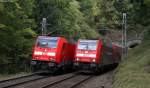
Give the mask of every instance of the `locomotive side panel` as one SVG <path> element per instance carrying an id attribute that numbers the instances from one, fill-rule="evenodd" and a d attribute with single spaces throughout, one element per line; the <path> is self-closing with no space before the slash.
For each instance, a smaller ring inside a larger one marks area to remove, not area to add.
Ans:
<path id="1" fill-rule="evenodd" d="M 121 49 L 123 49 L 119 46 L 115 45 L 113 47 L 113 52 L 115 56 L 115 63 L 119 63 L 121 60 Z"/>
<path id="2" fill-rule="evenodd" d="M 104 65 L 113 64 L 115 62 L 114 57 L 114 55 L 112 47 L 107 46 L 103 46 L 102 59 L 101 64 Z"/>
<path id="3" fill-rule="evenodd" d="M 75 45 L 67 43 L 63 43 L 62 51 L 60 52 L 62 52 L 61 61 L 63 65 L 68 65 L 72 64 L 75 57 L 74 58 L 75 52 Z"/>

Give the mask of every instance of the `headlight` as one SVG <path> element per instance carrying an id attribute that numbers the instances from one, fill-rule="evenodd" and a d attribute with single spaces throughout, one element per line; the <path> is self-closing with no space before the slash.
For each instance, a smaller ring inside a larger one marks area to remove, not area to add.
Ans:
<path id="1" fill-rule="evenodd" d="M 93 60 L 92 58 L 92 62 L 96 62 L 96 61 L 95 57 Z"/>
<path id="2" fill-rule="evenodd" d="M 81 59 L 77 58 L 75 59 L 78 61 Z"/>

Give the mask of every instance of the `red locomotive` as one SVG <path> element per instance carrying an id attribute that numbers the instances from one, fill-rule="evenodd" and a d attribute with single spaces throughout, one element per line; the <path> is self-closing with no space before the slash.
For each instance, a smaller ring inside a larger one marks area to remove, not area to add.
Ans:
<path id="1" fill-rule="evenodd" d="M 101 68 L 106 65 L 110 65 L 112 64 L 119 63 L 119 62 L 121 58 L 121 54 L 120 52 L 121 48 L 118 46 L 111 43 L 105 43 L 101 41 L 103 40 L 85 40 L 79 39 L 81 40 L 78 40 L 76 51 L 74 64 L 74 68 L 76 69 L 83 70 L 92 71 L 97 72 L 95 71 L 100 71 Z"/>
<path id="2" fill-rule="evenodd" d="M 59 69 L 66 69 L 68 67 L 72 67 L 74 59 L 76 45 L 74 44 L 69 43 L 65 38 L 61 37 L 55 37 L 43 36 L 39 36 L 36 41 L 35 47 L 34 47 L 33 51 L 31 64 L 34 70 L 44 69 L 48 69 L 50 72 L 54 72 L 58 70 Z"/>

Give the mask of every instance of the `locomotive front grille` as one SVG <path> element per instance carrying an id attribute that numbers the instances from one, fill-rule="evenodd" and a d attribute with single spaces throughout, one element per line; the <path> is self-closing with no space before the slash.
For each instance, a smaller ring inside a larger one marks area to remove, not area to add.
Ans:
<path id="1" fill-rule="evenodd" d="M 90 67 L 90 63 L 84 63 L 80 62 L 79 64 L 79 68 L 86 70 L 88 70 Z"/>
<path id="2" fill-rule="evenodd" d="M 73 66 L 77 69 L 86 70 L 92 70 L 96 69 L 98 65 L 95 63 L 91 63 L 93 62 L 89 63 L 77 62 L 73 64 L 75 65 Z"/>

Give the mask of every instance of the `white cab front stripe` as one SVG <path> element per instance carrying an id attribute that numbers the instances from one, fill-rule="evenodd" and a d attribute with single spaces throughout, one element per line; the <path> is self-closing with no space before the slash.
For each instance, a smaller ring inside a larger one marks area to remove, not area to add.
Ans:
<path id="1" fill-rule="evenodd" d="M 96 56 L 96 54 L 80 54 L 78 52 L 76 56 L 81 57 L 91 57 L 95 58 Z"/>
<path id="2" fill-rule="evenodd" d="M 89 57 L 91 57 L 95 58 L 96 56 L 96 54 L 89 54 Z"/>
<path id="3" fill-rule="evenodd" d="M 36 55 L 42 55 L 42 52 L 36 51 L 33 53 Z"/>
<path id="4" fill-rule="evenodd" d="M 84 56 L 84 54 L 78 54 L 75 56 Z"/>
<path id="5" fill-rule="evenodd" d="M 55 56 L 57 54 L 54 52 L 50 52 L 46 54 L 49 56 Z"/>

